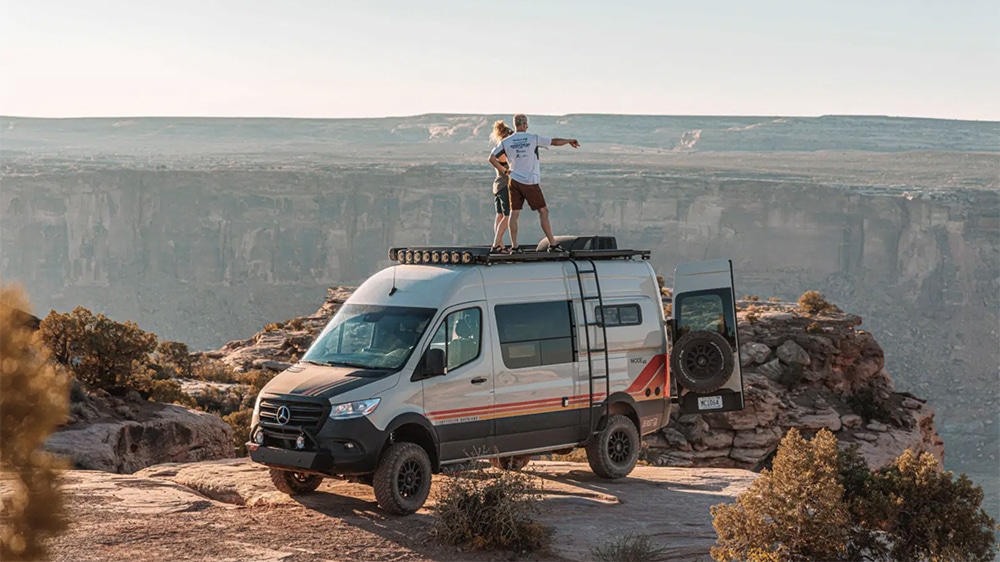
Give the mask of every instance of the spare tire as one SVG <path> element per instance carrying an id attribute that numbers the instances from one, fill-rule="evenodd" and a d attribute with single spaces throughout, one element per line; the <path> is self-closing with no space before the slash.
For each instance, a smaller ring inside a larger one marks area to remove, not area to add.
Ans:
<path id="1" fill-rule="evenodd" d="M 733 349 L 725 337 L 715 331 L 693 331 L 682 336 L 673 347 L 671 355 L 671 373 L 675 374 L 680 384 L 690 391 L 704 393 L 715 391 L 724 385 L 732 375 L 735 363 Z"/>

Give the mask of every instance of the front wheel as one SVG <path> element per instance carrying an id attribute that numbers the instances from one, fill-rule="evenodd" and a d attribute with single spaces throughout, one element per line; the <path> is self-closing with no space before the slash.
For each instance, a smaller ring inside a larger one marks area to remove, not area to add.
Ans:
<path id="1" fill-rule="evenodd" d="M 306 474 L 274 468 L 269 468 L 270 476 L 273 483 L 278 490 L 289 495 L 297 495 L 309 493 L 315 491 L 324 478 L 318 475 Z"/>
<path id="2" fill-rule="evenodd" d="M 408 442 L 398 442 L 389 446 L 383 455 L 373 475 L 373 486 L 378 505 L 385 511 L 393 514 L 404 515 L 413 513 L 422 507 L 428 496 L 431 487 L 432 469 L 427 452 L 421 446 Z"/>
<path id="3" fill-rule="evenodd" d="M 638 459 L 640 446 L 640 438 L 637 428 L 629 418 L 620 414 L 610 415 L 603 430 L 593 437 L 586 447 L 586 451 L 589 464 L 595 474 L 603 478 L 614 479 L 625 477 L 633 470 Z"/>

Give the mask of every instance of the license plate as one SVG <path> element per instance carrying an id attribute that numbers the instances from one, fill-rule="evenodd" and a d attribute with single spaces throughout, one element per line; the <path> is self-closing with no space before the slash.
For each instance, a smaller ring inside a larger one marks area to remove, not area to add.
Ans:
<path id="1" fill-rule="evenodd" d="M 723 408 L 723 403 L 722 396 L 710 396 L 706 397 L 698 397 L 698 410 L 710 410 Z"/>

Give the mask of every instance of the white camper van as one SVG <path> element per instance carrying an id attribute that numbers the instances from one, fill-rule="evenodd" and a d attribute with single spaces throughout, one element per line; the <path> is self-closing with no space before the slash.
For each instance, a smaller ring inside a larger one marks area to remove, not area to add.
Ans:
<path id="1" fill-rule="evenodd" d="M 585 447 L 590 466 L 599 477 L 619 478 L 631 473 L 640 452 L 640 438 L 667 425 L 672 402 L 684 412 L 724 412 L 743 408 L 731 265 L 728 259 L 682 264 L 675 271 L 672 321 L 665 322 L 657 280 L 645 250 L 618 249 L 614 237 L 587 236 L 558 238 L 568 252 L 495 255 L 485 247 L 415 247 L 390 249 L 392 266 L 373 275 L 358 288 L 317 337 L 302 360 L 274 378 L 257 397 L 248 446 L 252 460 L 269 466 L 275 486 L 289 494 L 313 492 L 325 476 L 347 477 L 371 484 L 381 509 L 400 514 L 416 512 L 428 497 L 431 475 L 447 465 L 485 457 L 504 468 L 521 468 L 530 456 Z"/>

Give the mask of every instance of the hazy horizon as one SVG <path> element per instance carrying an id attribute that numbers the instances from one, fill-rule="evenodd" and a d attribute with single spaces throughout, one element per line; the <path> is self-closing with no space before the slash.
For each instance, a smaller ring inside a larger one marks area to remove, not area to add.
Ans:
<path id="1" fill-rule="evenodd" d="M 784 116 L 882 116 L 981 121 L 1000 121 L 1000 2 L 975 0 L 947 4 L 904 0 L 820 2 L 773 0 L 753 4 L 724 0 L 709 4 L 646 0 L 610 5 L 595 0 L 538 2 L 511 0 L 493 7 L 454 0 L 437 0 L 418 5 L 392 0 L 375 3 L 299 0 L 278 4 L 256 0 L 204 2 L 189 0 L 150 4 L 113 0 L 35 2 L 7 0 L 0 7 L 0 114 L 49 118 L 143 116 L 348 119 L 435 114 L 496 114 L 497 109 L 544 115 Z"/>

